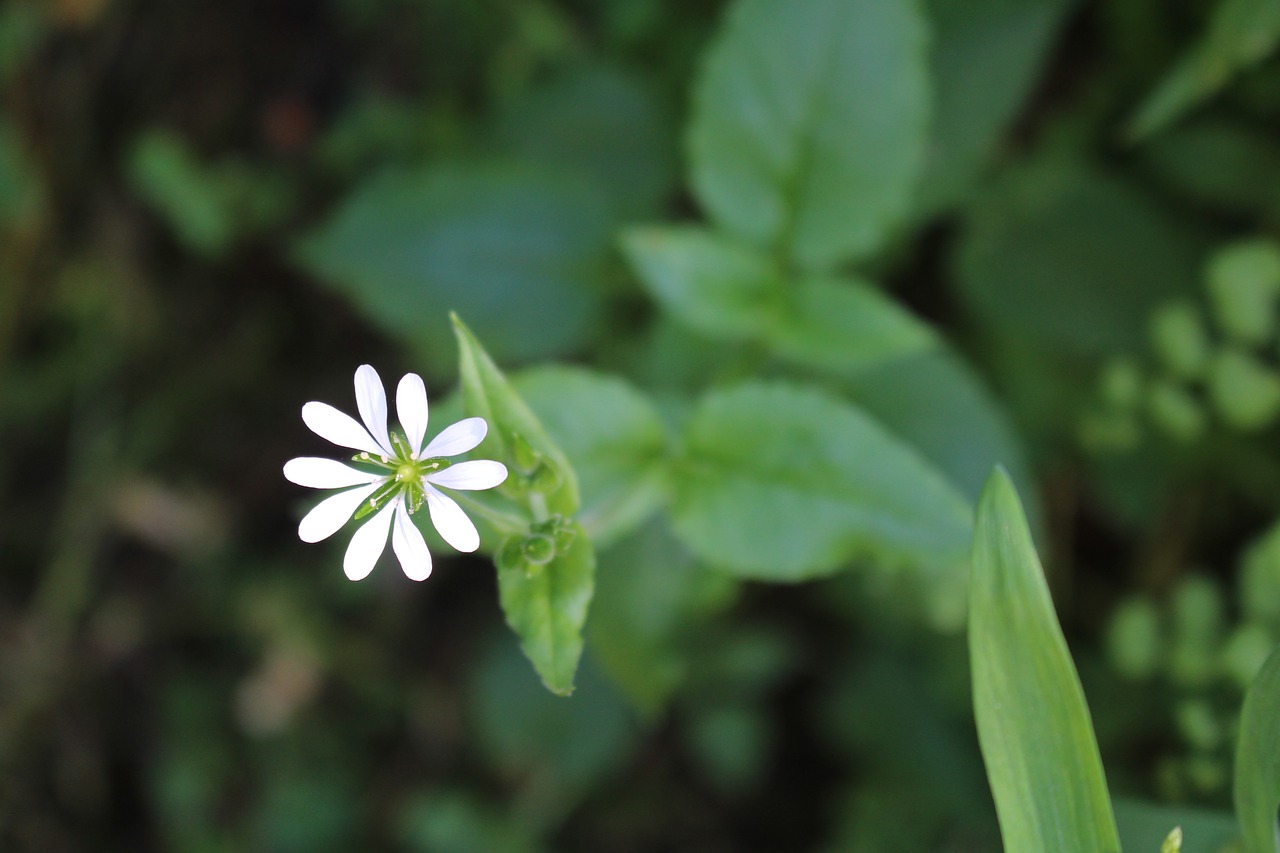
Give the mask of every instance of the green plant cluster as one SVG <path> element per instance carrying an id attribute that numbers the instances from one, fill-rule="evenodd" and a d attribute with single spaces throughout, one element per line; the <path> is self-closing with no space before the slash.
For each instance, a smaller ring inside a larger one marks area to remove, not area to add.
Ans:
<path id="1" fill-rule="evenodd" d="M 1212 422 L 1239 432 L 1256 432 L 1272 425 L 1280 414 L 1280 371 L 1277 367 L 1277 303 L 1280 299 L 1280 245 L 1266 238 L 1226 246 L 1212 255 L 1207 263 L 1203 300 L 1178 299 L 1158 307 L 1150 319 L 1150 343 L 1154 366 L 1145 371 L 1130 359 L 1116 359 L 1104 369 L 1099 382 L 1099 408 L 1082 426 L 1085 445 L 1113 450 L 1134 448 L 1141 440 L 1141 424 L 1149 421 L 1172 440 L 1186 443 L 1203 437 Z"/>
<path id="2" fill-rule="evenodd" d="M 0 4 L 0 850 L 532 853 L 696 851 L 1155 851 L 1275 853 L 1280 623 L 1280 380 L 1275 301 L 1280 292 L 1280 3 L 1270 0 L 235 0 L 10 0 Z M 296 525 L 315 500 L 280 477 L 285 459 L 336 453 L 297 416 L 308 400 L 352 410 L 350 375 L 357 364 L 426 378 L 431 434 L 464 416 L 484 417 L 490 431 L 474 455 L 507 465 L 502 487 L 456 495 L 481 532 L 477 554 L 458 555 L 416 514 L 435 560 L 429 581 L 410 584 L 389 554 L 358 584 L 343 578 L 342 552 L 358 520 L 320 545 L 299 542 Z"/>
<path id="3" fill-rule="evenodd" d="M 1162 597 L 1142 593 L 1120 601 L 1110 616 L 1106 636 L 1108 659 L 1118 674 L 1159 692 L 1169 705 L 1169 718 L 1184 746 L 1180 753 L 1167 755 L 1155 768 L 1162 789 L 1168 797 L 1177 799 L 1224 790 L 1230 778 L 1230 749 L 1241 702 L 1247 687 L 1253 682 L 1272 650 L 1280 643 L 1280 614 L 1275 606 L 1280 597 L 1280 530 L 1273 528 L 1248 547 L 1232 575 L 1236 589 L 1227 589 L 1223 582 L 1208 574 L 1186 574 Z"/>

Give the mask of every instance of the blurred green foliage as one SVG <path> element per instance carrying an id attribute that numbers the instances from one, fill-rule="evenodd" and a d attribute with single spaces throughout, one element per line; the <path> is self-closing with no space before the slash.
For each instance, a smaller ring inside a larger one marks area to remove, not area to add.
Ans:
<path id="1" fill-rule="evenodd" d="M 1253 745 L 1273 740 L 1274 681 L 1262 667 L 1280 638 L 1279 458 L 1280 67 L 1273 56 L 1280 17 L 1273 0 L 607 0 L 226 0 L 11 0 L 0 8 L 0 849 L 26 850 L 325 851 L 994 850 L 1001 838 L 975 731 L 962 628 L 973 511 L 991 465 L 1002 462 L 1017 484 L 1094 721 L 1120 837 L 1153 851 L 1181 823 L 1184 851 L 1215 851 L 1231 840 L 1231 780 L 1253 778 L 1246 830 L 1261 838 L 1276 784 Z M 341 577 L 341 542 L 305 547 L 293 532 L 305 500 L 279 476 L 284 459 L 320 451 L 297 417 L 308 399 L 350 408 L 350 372 L 363 362 L 428 378 L 433 432 L 466 409 L 491 419 L 494 453 L 523 463 L 507 492 L 475 497 L 484 557 L 457 557 L 432 539 L 439 566 L 425 586 L 408 584 L 388 559 L 360 585 Z M 500 539 L 502 513 L 516 513 L 526 528 Z M 459 359 L 450 311 L 470 327 Z M 553 496 L 547 518 L 537 518 L 533 492 Z"/>

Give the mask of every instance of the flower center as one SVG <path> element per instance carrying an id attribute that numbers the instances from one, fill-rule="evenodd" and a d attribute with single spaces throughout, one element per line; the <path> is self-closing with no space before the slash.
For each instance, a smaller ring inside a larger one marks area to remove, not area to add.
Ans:
<path id="1" fill-rule="evenodd" d="M 403 435 L 393 430 L 389 435 L 395 456 L 391 458 L 363 452 L 352 457 L 353 461 L 364 463 L 388 472 L 384 477 L 383 484 L 354 515 L 357 519 L 379 510 L 394 496 L 402 495 L 407 511 L 413 515 L 425 500 L 425 477 L 451 467 L 452 461 L 443 457 L 435 457 L 419 460 L 412 459 L 414 452 Z"/>

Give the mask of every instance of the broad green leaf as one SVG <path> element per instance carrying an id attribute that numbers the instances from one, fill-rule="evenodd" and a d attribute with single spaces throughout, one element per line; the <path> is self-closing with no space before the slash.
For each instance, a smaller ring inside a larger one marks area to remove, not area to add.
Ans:
<path id="1" fill-rule="evenodd" d="M 737 583 L 722 573 L 708 571 L 672 536 L 666 523 L 653 522 L 601 553 L 587 635 L 592 656 L 642 713 L 651 719 L 657 717 L 688 674 L 691 656 L 701 650 L 696 629 L 708 617 L 733 602 Z"/>
<path id="2" fill-rule="evenodd" d="M 732 7 L 695 86 L 689 141 L 693 189 L 713 219 L 731 233 L 809 268 L 822 268 L 876 251 L 907 211 L 923 162 L 929 106 L 925 20 L 915 0 L 739 0 Z"/>
<path id="3" fill-rule="evenodd" d="M 513 378 L 514 387 L 543 425 L 551 438 L 569 460 L 581 491 L 582 505 L 575 516 L 597 546 L 602 546 L 639 526 L 666 498 L 668 471 L 668 441 L 662 422 L 650 401 L 641 392 L 624 381 L 581 368 L 549 366 L 527 370 Z"/>
<path id="4" fill-rule="evenodd" d="M 1025 450 L 1002 407 L 969 366 L 953 352 L 940 349 L 870 367 L 849 378 L 843 385 L 861 408 L 915 448 L 936 467 L 975 505 L 991 468 L 1000 463 L 1019 485 L 1030 485 Z M 1037 502 L 1032 495 L 1027 503 L 1033 522 L 1038 518 Z"/>
<path id="5" fill-rule="evenodd" d="M 1212 210 L 1263 218 L 1273 221 L 1280 217 L 1280 199 L 1272 188 L 1280 184 L 1280 148 L 1273 136 L 1246 122 L 1207 117 L 1201 120 L 1189 121 L 1151 140 L 1140 152 L 1148 169 L 1156 175 L 1167 188 L 1180 197 Z"/>
<path id="6" fill-rule="evenodd" d="M 1280 848 L 1280 835 L 1277 831 L 1276 815 L 1280 802 L 1280 713 L 1280 649 L 1276 649 L 1270 656 L 1248 690 L 1241 715 L 1235 760 L 1234 801 L 1247 853 L 1276 853 Z"/>
<path id="7" fill-rule="evenodd" d="M 576 65 L 539 86 L 518 94 L 502 105 L 492 135 L 494 145 L 505 154 L 582 175 L 602 190 L 610 209 L 619 217 L 653 216 L 673 190 L 677 177 L 677 136 L 673 118 L 641 77 L 610 68 Z"/>
<path id="8" fill-rule="evenodd" d="M 520 639 L 521 647 L 548 689 L 559 695 L 568 696 L 574 690 L 574 678 L 583 648 L 582 633 L 593 592 L 596 561 L 594 550 L 586 533 L 575 523 L 568 523 L 566 528 L 572 532 L 572 540 L 545 565 L 531 567 L 517 566 L 498 569 L 499 600 L 507 622 Z"/>
<path id="9" fill-rule="evenodd" d="M 692 328 L 711 337 L 748 340 L 762 335 L 775 304 L 781 300 L 786 285 L 781 272 L 762 252 L 705 228 L 682 226 L 643 226 L 627 229 L 622 236 L 622 248 L 636 275 L 662 307 Z"/>
<path id="10" fill-rule="evenodd" d="M 1196 242 L 1150 199 L 1118 179 L 1091 168 L 1050 157 L 1009 170 L 967 216 L 957 259 L 960 293 L 970 311 L 988 331 L 1035 348 L 1056 361 L 1096 358 L 1130 350 L 1144 335 L 1151 311 L 1171 296 L 1196 292 L 1199 261 Z"/>
<path id="11" fill-rule="evenodd" d="M 1159 131 L 1225 86 L 1235 74 L 1264 60 L 1274 51 L 1280 38 L 1280 0 L 1218 0 L 1203 36 L 1170 71 L 1143 103 L 1127 128 L 1130 137 L 1139 140 Z"/>
<path id="12" fill-rule="evenodd" d="M 740 576 L 782 581 L 798 581 L 833 572 L 855 557 L 946 571 L 961 571 L 971 530 L 969 505 L 933 467 L 856 407 L 818 391 L 789 385 L 752 382 L 709 394 L 699 403 L 686 427 L 672 512 L 678 534 L 704 561 Z"/>
<path id="13" fill-rule="evenodd" d="M 953 484 L 965 498 L 975 505 L 991 468 L 1000 463 L 1020 486 L 1031 485 L 1025 449 L 1001 407 L 970 368 L 951 351 L 940 349 L 870 367 L 842 383 L 854 401 L 867 413 L 918 452 Z M 966 618 L 966 584 L 962 576 L 954 583 L 942 583 L 932 578 L 919 585 L 918 598 L 926 603 L 931 624 L 941 630 L 960 630 Z M 1030 491 L 1027 507 L 1033 533 L 1042 532 L 1041 506 Z"/>
<path id="14" fill-rule="evenodd" d="M 759 343 L 777 357 L 824 372 L 847 375 L 872 365 L 930 349 L 938 344 L 933 330 L 871 285 L 851 277 L 839 278 L 814 274 L 798 274 L 790 281 L 766 255 L 705 229 L 689 227 L 644 227 L 627 230 L 622 245 L 638 276 L 662 306 L 691 327 L 710 336 Z"/>
<path id="15" fill-rule="evenodd" d="M 920 180 L 917 203 L 918 215 L 929 216 L 943 211 L 962 200 L 994 155 L 1001 138 L 1035 84 L 1050 53 L 1048 49 L 1073 2 L 1069 0 L 925 0 L 933 28 L 931 67 L 935 91 L 933 123 L 924 177 Z"/>
<path id="16" fill-rule="evenodd" d="M 572 516 L 581 505 L 576 476 L 563 451 L 553 442 L 540 422 L 465 324 L 454 314 L 453 325 L 458 344 L 463 405 L 468 415 L 485 418 L 490 430 L 476 455 L 501 461 L 514 469 L 511 474 L 528 476 L 542 489 L 550 511 Z"/>
<path id="17" fill-rule="evenodd" d="M 326 221 L 302 240 L 297 255 L 310 271 L 348 297 L 372 322 L 424 351 L 429 361 L 448 364 L 454 355 L 448 344 L 448 311 L 466 316 L 502 360 L 528 358 L 572 351 L 584 342 L 600 313 L 600 271 L 608 250 L 609 216 L 596 190 L 576 176 L 534 166 L 494 162 L 465 164 L 434 164 L 426 169 L 384 171 L 359 186 Z"/>
<path id="18" fill-rule="evenodd" d="M 970 580 L 969 637 L 975 718 L 988 777 L 997 808 L 1005 850 L 1011 853 L 1118 853 L 1120 847 L 1103 770 L 1089 713 L 1014 486 L 1001 468 L 991 474 L 980 499 L 974 533 Z"/>
<path id="19" fill-rule="evenodd" d="M 622 695 L 599 670 L 590 654 L 583 661 L 573 699 L 567 702 L 543 689 L 518 651 L 504 637 L 496 636 L 476 662 L 467 692 L 467 718 L 476 748 L 497 771 L 539 789 L 539 795 L 569 806 L 627 760 L 636 738 L 635 718 Z"/>
<path id="20" fill-rule="evenodd" d="M 796 281 L 766 333 L 765 344 L 780 358 L 833 375 L 845 376 L 877 365 L 926 352 L 938 347 L 938 338 L 930 326 L 915 317 L 869 283 L 852 277 L 827 277 L 813 276 Z"/>

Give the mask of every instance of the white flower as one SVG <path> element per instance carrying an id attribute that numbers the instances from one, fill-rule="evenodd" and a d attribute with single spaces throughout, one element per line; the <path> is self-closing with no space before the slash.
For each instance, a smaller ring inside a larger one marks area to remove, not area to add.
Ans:
<path id="1" fill-rule="evenodd" d="M 365 468 L 326 458 L 306 457 L 291 459 L 284 466 L 284 476 L 295 484 L 316 489 L 344 489 L 321 502 L 300 521 L 299 536 L 305 542 L 318 542 L 336 533 L 355 513 L 357 518 L 373 514 L 353 535 L 344 559 L 344 573 L 353 581 L 367 577 L 384 550 L 390 529 L 393 550 L 410 580 L 424 580 L 431 574 L 431 558 L 424 537 L 410 517 L 425 501 L 434 527 L 445 541 L 460 552 L 473 552 L 480 544 L 477 530 L 458 504 L 438 488 L 481 490 L 496 487 L 507 478 L 507 468 L 498 461 L 477 460 L 452 463 L 446 458 L 473 450 L 484 438 L 488 427 L 483 418 L 471 417 L 450 425 L 424 447 L 429 408 L 424 383 L 417 374 L 406 374 L 397 386 L 396 405 L 402 432 L 388 432 L 386 396 L 380 378 L 370 365 L 360 365 L 355 374 L 355 393 L 362 424 L 327 403 L 309 402 L 302 407 L 302 419 L 313 432 L 337 445 L 362 451 L 351 459 Z"/>

